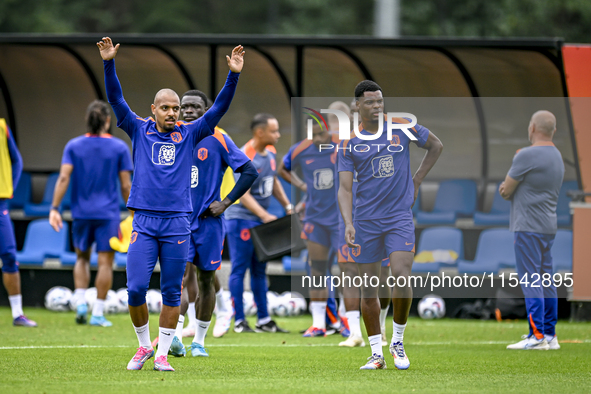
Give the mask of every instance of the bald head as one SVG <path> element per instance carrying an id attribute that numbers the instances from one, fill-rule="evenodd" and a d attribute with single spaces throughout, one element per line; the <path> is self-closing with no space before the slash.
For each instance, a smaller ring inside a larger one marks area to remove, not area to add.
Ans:
<path id="1" fill-rule="evenodd" d="M 180 104 L 180 100 L 179 97 L 175 91 L 171 89 L 166 88 L 158 91 L 155 96 L 154 101 L 154 106 L 158 106 L 160 102 L 164 101 L 171 102 L 175 102 L 175 101 Z"/>
<path id="2" fill-rule="evenodd" d="M 545 110 L 541 110 L 534 113 L 532 117 L 530 122 L 535 128 L 535 130 L 547 136 L 548 137 L 552 137 L 556 129 L 556 119 L 554 115 L 550 112 Z"/>

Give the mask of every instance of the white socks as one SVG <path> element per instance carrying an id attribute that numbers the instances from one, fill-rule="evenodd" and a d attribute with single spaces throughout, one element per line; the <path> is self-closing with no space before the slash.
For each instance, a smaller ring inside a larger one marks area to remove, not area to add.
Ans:
<path id="1" fill-rule="evenodd" d="M 257 325 L 260 326 L 264 325 L 271 321 L 272 320 L 270 316 L 267 316 L 267 317 L 260 319 L 257 320 Z"/>
<path id="2" fill-rule="evenodd" d="M 350 336 L 353 337 L 362 337 L 362 335 L 360 325 L 360 311 L 356 310 L 358 311 L 348 311 L 346 312 L 346 316 L 348 321 L 350 332 Z"/>
<path id="3" fill-rule="evenodd" d="M 326 329 L 326 319 L 325 321 L 327 302 L 325 301 L 311 301 L 309 309 L 313 318 L 313 322 L 312 326 L 319 329 Z"/>
<path id="4" fill-rule="evenodd" d="M 227 313 L 229 311 L 228 310 L 227 306 L 223 297 L 223 288 L 220 287 L 220 289 L 216 294 L 216 299 L 217 313 L 222 315 Z"/>
<path id="5" fill-rule="evenodd" d="M 403 340 L 404 331 L 406 327 L 407 323 L 402 325 L 395 322 L 393 322 L 393 331 L 392 342 L 390 343 L 402 342 Z"/>
<path id="6" fill-rule="evenodd" d="M 371 347 L 372 355 L 377 355 L 381 357 L 383 357 L 381 334 L 376 334 L 378 335 L 369 336 L 368 339 Z"/>
<path id="7" fill-rule="evenodd" d="M 144 325 L 145 326 L 138 327 L 134 327 L 139 343 L 140 347 L 144 347 L 144 348 L 149 350 L 152 349 L 150 338 L 149 327 L 149 322 Z"/>
<path id="8" fill-rule="evenodd" d="M 167 328 L 159 327 L 159 337 L 158 348 L 156 354 L 156 359 L 161 356 L 167 356 L 174 337 L 175 332 L 175 328 Z"/>
<path id="9" fill-rule="evenodd" d="M 182 332 L 183 330 L 185 317 L 181 315 L 179 315 L 179 317 L 177 325 L 175 332 L 175 336 L 179 338 L 181 341 L 182 337 Z"/>
<path id="10" fill-rule="evenodd" d="M 385 328 L 386 324 L 386 319 L 389 309 L 390 305 L 388 305 L 385 309 L 381 309 L 380 314 L 380 326 L 381 328 Z"/>
<path id="11" fill-rule="evenodd" d="M 16 294 L 18 295 L 9 296 L 9 301 L 11 308 L 13 320 L 19 317 L 20 316 L 24 315 L 24 313 L 22 309 L 22 295 L 20 294 Z"/>
<path id="12" fill-rule="evenodd" d="M 196 320 L 196 327 L 195 335 L 193 341 L 201 345 L 202 346 L 204 346 L 204 340 L 207 332 L 210 325 L 211 321 L 204 321 Z"/>
<path id="13" fill-rule="evenodd" d="M 105 300 L 97 299 L 96 300 L 93 306 L 92 315 L 95 316 L 103 316 L 104 307 L 105 303 Z"/>
<path id="14" fill-rule="evenodd" d="M 85 288 L 76 288 L 74 292 L 74 299 L 76 304 L 74 305 L 78 306 L 81 305 L 86 304 L 85 294 L 87 289 Z"/>
<path id="15" fill-rule="evenodd" d="M 189 322 L 188 326 L 191 327 L 196 327 L 196 319 L 195 302 L 190 302 L 188 308 L 187 313 L 188 319 L 189 317 Z"/>

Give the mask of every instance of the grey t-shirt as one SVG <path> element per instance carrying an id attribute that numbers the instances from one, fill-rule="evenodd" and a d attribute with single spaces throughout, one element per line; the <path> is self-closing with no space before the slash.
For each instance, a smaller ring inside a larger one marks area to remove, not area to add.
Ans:
<path id="1" fill-rule="evenodd" d="M 510 216 L 510 230 L 514 232 L 519 231 L 546 234 L 555 234 L 557 230 L 557 221 L 556 210 L 559 193 L 563 180 L 565 170 L 561 154 L 555 145 L 544 145 L 532 146 L 519 150 L 513 158 L 513 162 L 508 174 L 512 178 L 520 182 L 512 197 Z"/>

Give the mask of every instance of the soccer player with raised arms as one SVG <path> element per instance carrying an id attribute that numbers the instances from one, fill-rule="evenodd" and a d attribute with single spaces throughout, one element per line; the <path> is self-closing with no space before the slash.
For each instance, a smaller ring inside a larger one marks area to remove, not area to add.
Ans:
<path id="1" fill-rule="evenodd" d="M 361 118 L 361 135 L 374 136 L 380 129 L 384 131 L 378 138 L 368 142 L 352 134 L 350 140 L 342 141 L 339 146 L 338 166 L 340 186 L 338 194 L 339 207 L 345 223 L 345 239 L 352 250 L 350 256 L 357 263 L 360 276 L 379 277 L 381 261 L 385 250 L 390 259 L 392 276 L 407 278 L 405 287 L 394 287 L 392 294 L 394 329 L 390 350 L 397 369 L 407 369 L 410 364 L 403 347 L 403 336 L 412 300 L 412 290 L 407 279 L 411 273 L 415 247 L 414 223 L 411 208 L 417 196 L 420 184 L 438 159 L 443 147 L 439 139 L 427 129 L 419 125 L 408 129 L 417 140 L 412 141 L 427 152 L 417 172 L 412 177 L 410 169 L 409 144 L 412 140 L 400 129 L 393 130 L 391 141 L 387 137 L 387 126 L 384 121 L 384 101 L 381 88 L 375 82 L 366 80 L 359 83 L 355 89 L 356 106 Z M 378 299 L 378 288 L 368 285 L 362 288 L 361 310 L 368 335 L 372 353 L 367 362 L 361 369 L 386 369 L 386 364 L 383 355 L 379 320 L 380 306 Z M 352 185 L 354 172 L 357 172 L 358 185 L 355 206 L 355 222 L 352 218 Z M 403 124 L 411 122 L 403 118 L 395 118 L 394 123 Z"/>
<path id="2" fill-rule="evenodd" d="M 146 361 L 154 355 L 149 333 L 148 312 L 145 296 L 155 264 L 159 259 L 161 270 L 161 287 L 163 303 L 159 327 L 159 344 L 153 369 L 160 371 L 174 371 L 167 360 L 167 354 L 173 340 L 178 319 L 182 281 L 190 240 L 190 215 L 193 210 L 191 200 L 191 177 L 193 150 L 202 139 L 213 134 L 216 125 L 228 109 L 235 91 L 239 75 L 242 69 L 244 52 L 241 45 L 233 49 L 231 57 L 226 56 L 230 71 L 225 84 L 212 107 L 203 117 L 192 123 L 177 122 L 180 110 L 180 101 L 178 95 L 170 89 L 163 89 L 158 92 L 151 107 L 154 118 L 142 118 L 132 112 L 124 99 L 119 81 L 116 74 L 114 60 L 120 45 L 115 46 L 110 38 L 105 37 L 97 43 L 104 65 L 106 93 L 118 120 L 117 125 L 127 133 L 132 141 L 134 165 L 134 177 L 127 207 L 135 212 L 127 265 L 127 273 L 130 315 L 140 346 L 126 368 L 132 370 L 141 369 Z"/>

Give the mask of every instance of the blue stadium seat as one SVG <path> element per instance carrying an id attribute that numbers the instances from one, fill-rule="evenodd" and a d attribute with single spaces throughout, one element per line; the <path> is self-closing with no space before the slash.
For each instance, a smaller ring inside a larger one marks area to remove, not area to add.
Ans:
<path id="1" fill-rule="evenodd" d="M 291 255 L 283 256 L 282 261 L 283 267 L 286 272 L 297 271 L 305 271 L 307 266 L 308 254 L 307 248 L 300 252 L 299 258 Z"/>
<path id="2" fill-rule="evenodd" d="M 53 173 L 48 176 L 46 185 L 42 201 L 38 204 L 30 203 L 25 203 L 24 209 L 25 215 L 30 216 L 37 217 L 44 216 L 48 216 L 53 198 L 54 189 L 59 175 L 58 173 Z"/>
<path id="3" fill-rule="evenodd" d="M 31 174 L 27 172 L 23 172 L 19 180 L 18 184 L 13 193 L 13 198 L 8 201 L 9 205 L 9 209 L 23 209 L 26 203 L 29 203 L 31 200 Z"/>
<path id="4" fill-rule="evenodd" d="M 464 248 L 462 231 L 456 228 L 446 227 L 433 227 L 422 230 L 419 240 L 417 254 L 423 251 L 429 251 L 441 249 L 444 250 L 452 250 L 458 253 L 458 259 L 463 259 L 463 252 Z M 431 263 L 413 263 L 412 272 L 430 272 L 435 273 L 439 272 L 440 268 L 447 267 L 453 267 L 457 264 L 450 264 L 438 262 Z"/>
<path id="5" fill-rule="evenodd" d="M 418 211 L 416 215 L 417 224 L 429 224 L 433 225 L 446 224 L 455 224 L 456 219 L 462 217 L 471 217 L 476 210 L 477 200 L 477 188 L 475 182 L 471 180 L 462 180 L 458 179 L 441 182 L 437 194 L 433 211 L 429 212 Z"/>
<path id="6" fill-rule="evenodd" d="M 554 242 L 551 252 L 553 260 L 553 266 L 554 272 L 563 271 L 572 272 L 573 248 L 573 236 L 572 231 L 566 230 L 558 230 Z"/>
<path id="7" fill-rule="evenodd" d="M 568 190 L 578 190 L 578 183 L 575 181 L 565 181 L 562 185 L 560 191 L 557 205 L 557 209 L 558 227 L 566 227 L 571 226 L 572 222 L 572 218 L 570 212 L 569 204 L 571 200 L 566 194 Z"/>
<path id="8" fill-rule="evenodd" d="M 507 229 L 502 228 L 484 230 L 480 235 L 477 247 L 476 256 L 473 262 L 463 260 L 458 262 L 458 273 L 464 273 L 476 274 L 487 273 L 498 273 L 500 268 L 508 268 L 515 267 L 514 234 Z"/>
<path id="9" fill-rule="evenodd" d="M 502 198 L 498 191 L 500 183 L 497 183 L 495 192 L 491 209 L 489 213 L 479 212 L 475 212 L 474 217 L 474 224 L 480 226 L 508 226 L 510 221 L 510 212 L 511 202 Z"/>
<path id="10" fill-rule="evenodd" d="M 127 263 L 127 253 L 122 253 L 116 252 L 115 255 L 115 262 L 116 266 L 121 268 L 125 268 Z"/>
<path id="11" fill-rule="evenodd" d="M 67 222 L 63 222 L 63 227 L 60 232 L 55 232 L 47 219 L 39 219 L 31 222 L 28 227 L 26 233 L 24 246 L 22 251 L 17 253 L 17 260 L 21 264 L 42 265 L 45 258 L 59 258 L 66 249 L 68 244 L 69 230 L 69 226 Z"/>

